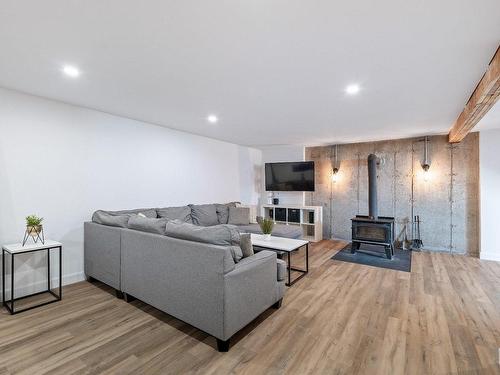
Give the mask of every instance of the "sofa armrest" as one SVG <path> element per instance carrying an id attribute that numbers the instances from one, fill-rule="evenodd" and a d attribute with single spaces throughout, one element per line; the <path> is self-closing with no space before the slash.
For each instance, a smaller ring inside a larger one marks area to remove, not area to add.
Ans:
<path id="1" fill-rule="evenodd" d="M 107 226 L 90 222 L 84 222 L 84 270 L 85 274 L 105 283 L 116 289 L 121 290 L 121 234 L 122 228 Z"/>
<path id="2" fill-rule="evenodd" d="M 235 267 L 229 248 L 225 247 L 178 239 L 166 236 L 127 229 L 122 229 L 122 291 L 147 303 L 214 336 L 220 338 L 223 332 L 224 276 L 232 271 Z"/>
<path id="3" fill-rule="evenodd" d="M 277 301 L 282 298 L 282 288 L 279 288 L 277 280 L 277 260 L 276 253 L 265 250 L 243 260 L 236 264 L 235 269 L 224 275 L 224 335 L 223 340 L 227 340 L 234 334 L 253 320 Z"/>

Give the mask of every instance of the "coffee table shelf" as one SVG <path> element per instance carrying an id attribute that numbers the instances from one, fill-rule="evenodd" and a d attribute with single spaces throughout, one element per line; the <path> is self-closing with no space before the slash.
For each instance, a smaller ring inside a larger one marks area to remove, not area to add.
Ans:
<path id="1" fill-rule="evenodd" d="M 251 234 L 252 246 L 264 249 L 274 251 L 280 254 L 285 253 L 287 254 L 287 263 L 288 279 L 285 285 L 290 286 L 294 284 L 308 273 L 309 263 L 308 257 L 309 245 L 309 241 L 305 240 L 301 240 L 272 236 L 268 239 L 263 235 L 255 234 Z M 297 252 L 305 246 L 305 269 L 298 268 L 291 266 L 291 252 Z M 291 271 L 295 271 L 301 273 L 301 275 L 291 281 Z"/>

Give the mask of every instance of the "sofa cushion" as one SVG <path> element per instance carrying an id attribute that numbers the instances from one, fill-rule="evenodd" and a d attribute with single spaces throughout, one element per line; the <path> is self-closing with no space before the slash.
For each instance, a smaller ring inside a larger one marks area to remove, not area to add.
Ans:
<path id="1" fill-rule="evenodd" d="M 129 218 L 128 223 L 128 228 L 141 231 L 165 235 L 166 227 L 168 220 L 167 218 L 154 218 L 142 217 L 138 215 L 134 215 Z"/>
<path id="2" fill-rule="evenodd" d="M 129 219 L 133 214 L 122 214 L 124 215 L 111 214 L 108 212 L 99 210 L 93 213 L 92 220 L 93 222 L 104 225 L 111 226 L 127 228 Z"/>
<path id="3" fill-rule="evenodd" d="M 232 207 L 236 207 L 236 202 L 229 202 L 231 203 L 221 204 L 215 204 L 218 218 L 219 224 L 226 224 L 228 223 L 229 215 L 229 208 Z"/>
<path id="4" fill-rule="evenodd" d="M 204 205 L 188 205 L 191 209 L 191 213 L 192 219 L 193 224 L 201 226 L 209 226 L 218 225 L 219 222 L 216 210 L 216 204 L 206 204 Z"/>
<path id="5" fill-rule="evenodd" d="M 237 225 L 246 225 L 250 224 L 249 218 L 250 216 L 250 212 L 249 208 L 245 207 L 230 207 L 229 210 L 229 215 L 228 224 Z"/>
<path id="6" fill-rule="evenodd" d="M 275 224 L 273 228 L 272 236 L 289 238 L 298 239 L 302 238 L 302 228 L 297 225 L 293 225 Z M 259 224 L 250 224 L 248 225 L 237 225 L 238 230 L 242 233 L 248 233 L 263 234 Z"/>
<path id="7" fill-rule="evenodd" d="M 179 220 L 183 222 L 192 223 L 191 210 L 190 206 L 181 206 L 179 207 L 172 207 L 160 208 L 156 209 L 158 216 L 162 218 L 166 218 L 170 220 Z"/>
<path id="8" fill-rule="evenodd" d="M 240 247 L 242 251 L 243 257 L 244 258 L 254 255 L 254 252 L 251 239 L 251 234 L 249 233 L 241 233 L 240 236 Z"/>
<path id="9" fill-rule="evenodd" d="M 157 213 L 155 208 L 145 208 L 141 209 L 122 210 L 118 211 L 106 211 L 112 214 L 120 215 L 127 214 L 136 214 L 141 213 L 147 217 L 150 218 L 157 218 Z"/>
<path id="10" fill-rule="evenodd" d="M 166 235 L 172 237 L 192 241 L 205 243 L 222 246 L 230 246 L 235 248 L 231 250 L 235 262 L 238 262 L 244 256 L 239 245 L 240 241 L 240 234 L 236 227 L 229 225 L 218 225 L 207 227 L 200 226 L 188 223 L 182 222 L 178 220 L 167 221 L 166 228 Z"/>

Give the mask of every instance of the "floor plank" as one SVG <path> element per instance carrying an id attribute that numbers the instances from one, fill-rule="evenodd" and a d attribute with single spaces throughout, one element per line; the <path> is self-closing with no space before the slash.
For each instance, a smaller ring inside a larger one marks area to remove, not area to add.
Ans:
<path id="1" fill-rule="evenodd" d="M 217 353 L 214 338 L 139 301 L 128 304 L 114 297 L 113 290 L 102 284 L 82 282 L 65 287 L 63 301 L 13 316 L 3 310 L 0 314 L 0 374 L 257 374 L 500 374 L 498 351 L 500 344 L 500 263 L 441 253 L 414 252 L 411 273 L 383 269 L 331 260 L 332 256 L 346 244 L 340 241 L 322 241 L 310 247 L 310 274 L 287 290 L 282 309 L 270 309 L 236 335 L 229 353 Z M 292 259 L 299 267 L 304 260 L 302 253 Z"/>

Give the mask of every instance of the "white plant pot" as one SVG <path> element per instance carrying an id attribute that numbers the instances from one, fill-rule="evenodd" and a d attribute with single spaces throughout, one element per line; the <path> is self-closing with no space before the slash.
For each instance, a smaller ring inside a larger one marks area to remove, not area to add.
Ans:
<path id="1" fill-rule="evenodd" d="M 263 234 L 265 240 L 269 240 L 271 238 L 271 234 Z"/>

